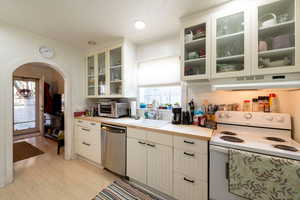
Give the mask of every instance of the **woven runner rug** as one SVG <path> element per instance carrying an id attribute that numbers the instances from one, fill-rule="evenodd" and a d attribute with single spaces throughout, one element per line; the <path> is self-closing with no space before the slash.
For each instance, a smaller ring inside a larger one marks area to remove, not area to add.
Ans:
<path id="1" fill-rule="evenodd" d="M 129 181 L 117 180 L 110 185 L 106 188 L 101 191 L 93 200 L 166 200 L 163 198 L 155 195 L 151 192 L 145 189 L 128 182 Z"/>

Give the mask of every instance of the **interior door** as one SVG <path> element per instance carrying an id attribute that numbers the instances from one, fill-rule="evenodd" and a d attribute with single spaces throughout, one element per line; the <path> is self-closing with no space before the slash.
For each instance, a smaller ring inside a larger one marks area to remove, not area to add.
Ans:
<path id="1" fill-rule="evenodd" d="M 24 134 L 35 133 L 40 131 L 39 116 L 39 79 L 14 77 L 13 86 L 13 93 L 14 105 L 13 109 L 14 113 L 14 135 L 19 135 Z"/>

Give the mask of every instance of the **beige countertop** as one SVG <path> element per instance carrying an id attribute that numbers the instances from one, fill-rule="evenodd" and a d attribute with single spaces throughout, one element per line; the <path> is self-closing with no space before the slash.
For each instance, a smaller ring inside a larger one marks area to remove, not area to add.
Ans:
<path id="1" fill-rule="evenodd" d="M 139 121 L 131 118 L 120 118 L 116 119 L 100 117 L 76 117 L 76 119 L 78 119 L 96 122 L 103 123 L 107 123 L 115 125 L 130 127 L 136 128 L 140 128 L 163 133 L 168 134 L 191 138 L 204 140 L 208 141 L 212 138 L 213 131 L 212 129 L 204 128 L 198 126 L 190 125 L 175 125 L 170 123 L 166 123 L 158 127 L 145 124 L 137 123 Z"/>

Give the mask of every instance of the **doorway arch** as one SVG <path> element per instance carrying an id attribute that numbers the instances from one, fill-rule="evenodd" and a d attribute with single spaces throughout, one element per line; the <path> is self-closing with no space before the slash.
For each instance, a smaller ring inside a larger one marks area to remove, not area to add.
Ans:
<path id="1" fill-rule="evenodd" d="M 5 119 L 7 119 L 5 130 L 7 130 L 4 136 L 5 148 L 5 180 L 3 186 L 12 182 L 14 178 L 13 169 L 13 94 L 13 74 L 16 69 L 26 64 L 37 63 L 41 63 L 41 67 L 46 66 L 51 68 L 55 70 L 63 77 L 64 81 L 64 88 L 65 94 L 64 92 L 65 104 L 65 132 L 64 130 L 65 138 L 65 151 L 64 158 L 69 161 L 72 157 L 72 123 L 73 117 L 72 119 L 71 104 L 71 99 L 70 78 L 71 80 L 70 74 L 67 73 L 61 65 L 54 62 L 50 60 L 41 58 L 26 58 L 28 59 L 19 60 L 14 62 L 10 64 L 10 68 L 8 80 L 8 84 L 9 86 L 7 96 L 5 99 L 6 108 L 5 113 Z"/>

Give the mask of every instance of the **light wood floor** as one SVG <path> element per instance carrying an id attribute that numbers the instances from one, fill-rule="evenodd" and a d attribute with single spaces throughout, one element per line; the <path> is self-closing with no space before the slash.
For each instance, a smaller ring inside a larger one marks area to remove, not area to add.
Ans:
<path id="1" fill-rule="evenodd" d="M 45 154 L 25 160 L 17 162 L 14 165 L 15 179 L 13 183 L 3 188 L 0 188 L 0 200 L 90 200 L 102 189 L 111 183 L 116 177 L 107 171 L 100 169 L 84 161 L 78 160 L 72 160 L 68 161 L 63 159 L 63 150 L 60 156 L 56 155 L 57 148 L 56 143 L 40 136 L 38 137 L 21 140 L 31 143 L 46 153 Z"/>

